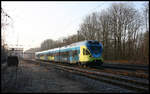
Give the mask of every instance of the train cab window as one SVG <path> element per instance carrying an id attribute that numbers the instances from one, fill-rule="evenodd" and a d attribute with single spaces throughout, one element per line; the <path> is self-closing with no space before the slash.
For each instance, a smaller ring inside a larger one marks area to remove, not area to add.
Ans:
<path id="1" fill-rule="evenodd" d="M 86 55 L 85 50 L 83 47 L 83 55 Z"/>
<path id="2" fill-rule="evenodd" d="M 89 44 L 97 44 L 98 46 L 99 42 L 97 41 L 88 41 Z"/>
<path id="3" fill-rule="evenodd" d="M 89 51 L 87 49 L 86 51 L 86 55 L 90 55 Z"/>
<path id="4" fill-rule="evenodd" d="M 83 48 L 83 55 L 90 55 L 89 51 Z"/>

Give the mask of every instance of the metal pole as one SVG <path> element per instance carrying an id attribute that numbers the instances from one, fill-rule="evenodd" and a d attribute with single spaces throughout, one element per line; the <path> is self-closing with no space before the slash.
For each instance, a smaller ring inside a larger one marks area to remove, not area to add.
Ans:
<path id="1" fill-rule="evenodd" d="M 60 43 L 59 45 L 59 63 L 60 61 Z"/>
<path id="2" fill-rule="evenodd" d="M 77 31 L 78 40 L 79 42 L 79 31 Z"/>

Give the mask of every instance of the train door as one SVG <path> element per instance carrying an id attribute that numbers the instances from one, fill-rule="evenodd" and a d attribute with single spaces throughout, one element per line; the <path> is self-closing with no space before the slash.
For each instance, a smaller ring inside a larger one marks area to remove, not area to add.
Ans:
<path id="1" fill-rule="evenodd" d="M 48 54 L 45 54 L 45 60 L 48 61 Z"/>
<path id="2" fill-rule="evenodd" d="M 70 50 L 69 53 L 69 57 L 68 60 L 69 58 L 69 63 L 72 63 L 72 50 Z"/>
<path id="3" fill-rule="evenodd" d="M 73 63 L 77 63 L 79 60 L 79 50 L 73 50 L 72 53 L 72 61 Z"/>

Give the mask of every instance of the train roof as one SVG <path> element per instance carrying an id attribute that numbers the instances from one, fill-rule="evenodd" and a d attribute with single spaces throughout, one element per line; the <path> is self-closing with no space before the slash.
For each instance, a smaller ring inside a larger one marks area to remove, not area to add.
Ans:
<path id="1" fill-rule="evenodd" d="M 82 41 L 74 43 L 73 43 L 69 45 L 58 48 L 51 49 L 43 51 L 37 52 L 35 53 L 37 54 L 42 53 L 45 54 L 43 53 L 56 52 L 62 50 L 66 50 L 70 48 L 70 49 L 74 48 L 72 49 L 76 49 L 81 46 L 86 45 L 87 42 L 90 41 L 95 41 L 93 40 L 84 40 L 86 41 Z"/>

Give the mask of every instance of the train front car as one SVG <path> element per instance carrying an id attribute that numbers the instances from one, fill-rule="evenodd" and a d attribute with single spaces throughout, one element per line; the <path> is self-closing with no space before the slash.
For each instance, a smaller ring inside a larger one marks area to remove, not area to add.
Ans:
<path id="1" fill-rule="evenodd" d="M 87 62 L 84 64 L 92 66 L 93 65 L 102 65 L 103 64 L 102 51 L 102 44 L 97 41 L 93 40 L 89 40 L 86 42 L 86 46 L 87 47 L 83 48 L 83 54 Z"/>

